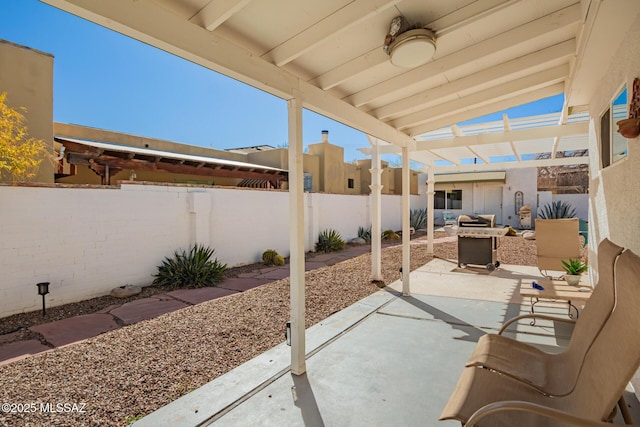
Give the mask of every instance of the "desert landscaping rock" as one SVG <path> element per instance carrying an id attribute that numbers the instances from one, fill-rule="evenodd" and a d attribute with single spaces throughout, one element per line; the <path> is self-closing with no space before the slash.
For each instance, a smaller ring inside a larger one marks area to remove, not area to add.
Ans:
<path id="1" fill-rule="evenodd" d="M 79 343 L 45 352 L 0 367 L 0 402 L 83 402 L 87 404 L 85 413 L 0 413 L 0 426 L 29 425 L 33 426 L 48 425 L 123 426 L 126 420 L 149 413 L 240 365 L 283 341 L 283 326 L 289 317 L 289 282 L 286 278 L 246 291 L 185 308 L 145 321 L 111 331 Z M 380 289 L 370 281 L 371 256 L 367 254 L 306 273 L 306 328 L 315 324 Z M 536 265 L 535 242 L 516 237 L 500 238 L 498 258 L 504 264 Z M 401 246 L 383 248 L 382 271 L 385 284 L 398 279 L 398 267 L 402 260 Z M 411 247 L 411 270 L 417 269 L 431 260 L 425 239 L 421 237 Z M 434 244 L 435 257 L 455 260 L 457 256 L 456 240 Z M 444 232 L 435 236 L 444 238 Z"/>
<path id="2" fill-rule="evenodd" d="M 117 298 L 125 298 L 136 295 L 140 294 L 142 291 L 142 287 L 133 285 L 124 285 L 126 286 L 117 287 L 113 289 L 110 293 L 111 296 Z"/>
<path id="3" fill-rule="evenodd" d="M 362 238 L 357 237 L 350 240 L 349 241 L 350 244 L 355 245 L 365 245 L 367 242 Z"/>

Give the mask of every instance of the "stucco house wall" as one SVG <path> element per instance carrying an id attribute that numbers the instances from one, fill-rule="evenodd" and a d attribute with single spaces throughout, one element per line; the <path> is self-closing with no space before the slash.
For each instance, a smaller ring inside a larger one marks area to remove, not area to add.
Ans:
<path id="1" fill-rule="evenodd" d="M 591 118 L 589 137 L 590 171 L 590 250 L 595 251 L 598 242 L 606 237 L 618 244 L 640 254 L 640 138 L 628 140 L 628 156 L 603 170 L 601 166 L 600 145 L 600 118 L 621 86 L 626 83 L 630 99 L 634 77 L 640 77 L 640 55 L 635 54 L 640 50 L 640 16 L 636 16 L 635 20 L 615 54 L 603 78 L 599 83 L 589 105 Z M 617 129 L 614 122 L 613 131 Z"/>
<path id="2" fill-rule="evenodd" d="M 288 170 L 289 161 L 287 148 L 274 148 L 276 149 L 253 152 L 249 153 L 246 161 L 250 163 L 279 168 Z M 316 192 L 320 191 L 320 161 L 318 157 L 307 153 L 303 153 L 303 172 L 312 174 L 312 192 Z"/>
<path id="3" fill-rule="evenodd" d="M 344 155 L 344 148 L 331 144 L 327 140 L 319 143 L 308 145 L 309 154 L 319 157 L 320 169 L 319 177 L 320 185 L 319 191 L 322 192 L 336 194 L 344 194 L 346 186 Z"/>
<path id="4" fill-rule="evenodd" d="M 53 55 L 15 44 L 4 40 L 0 40 L 0 93 L 7 92 L 6 104 L 15 109 L 25 107 L 27 111 L 20 111 L 25 117 L 29 136 L 45 141 L 53 154 L 53 69 L 54 59 Z M 54 179 L 54 167 L 53 162 L 43 161 L 37 174 L 31 181 L 36 182 L 52 183 Z"/>

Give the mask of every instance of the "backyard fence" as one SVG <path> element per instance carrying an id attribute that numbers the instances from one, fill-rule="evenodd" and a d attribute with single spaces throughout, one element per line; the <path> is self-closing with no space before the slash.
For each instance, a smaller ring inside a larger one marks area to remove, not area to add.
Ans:
<path id="1" fill-rule="evenodd" d="M 288 192 L 229 188 L 210 188 L 181 185 L 123 183 L 120 187 L 101 188 L 0 186 L 0 317 L 38 309 L 41 305 L 41 297 L 37 294 L 36 283 L 45 281 L 51 283 L 46 305 L 54 306 L 107 294 L 112 288 L 126 284 L 149 285 L 162 259 L 179 249 L 186 249 L 195 242 L 211 246 L 217 252 L 213 255 L 230 267 L 257 262 L 265 249 L 272 248 L 287 257 L 289 253 Z M 370 226 L 370 196 L 305 193 L 305 246 L 307 251 L 312 250 L 320 232 L 328 228 L 336 229 L 346 240 L 357 236 L 358 226 Z M 382 195 L 382 228 L 400 229 L 401 224 L 401 195 Z M 425 196 L 411 196 L 412 208 L 425 207 Z"/>

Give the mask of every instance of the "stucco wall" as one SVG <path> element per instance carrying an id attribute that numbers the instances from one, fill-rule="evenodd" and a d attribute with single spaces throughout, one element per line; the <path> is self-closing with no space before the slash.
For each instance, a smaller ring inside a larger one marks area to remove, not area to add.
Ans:
<path id="1" fill-rule="evenodd" d="M 344 148 L 339 146 L 334 145 L 327 142 L 308 145 L 309 154 L 317 156 L 319 160 L 320 170 L 319 176 L 320 186 L 319 191 L 327 193 L 338 194 L 344 194 L 346 185 L 344 157 Z"/>
<path id="2" fill-rule="evenodd" d="M 509 225 L 516 228 L 519 224 L 519 216 L 515 211 L 515 193 L 520 190 L 523 194 L 523 205 L 530 205 L 532 208 L 532 226 L 534 223 L 535 214 L 537 207 L 537 168 L 524 168 L 520 169 L 510 169 L 506 170 L 506 179 L 503 188 L 503 217 L 502 219 L 503 225 Z"/>
<path id="3" fill-rule="evenodd" d="M 46 141 L 52 155 L 53 153 L 53 56 L 49 54 L 1 40 L 0 41 L 0 92 L 7 92 L 6 104 L 11 107 L 17 109 L 25 107 L 27 111 L 20 111 L 25 117 L 29 136 Z M 53 162 L 43 161 L 37 174 L 31 181 L 36 182 L 52 183 L 54 178 Z"/>
<path id="4" fill-rule="evenodd" d="M 601 240 L 606 237 L 620 245 L 640 254 L 640 140 L 636 138 L 628 141 L 628 157 L 602 170 L 599 147 L 600 117 L 622 84 L 626 83 L 630 99 L 633 79 L 640 76 L 640 55 L 632 54 L 640 50 L 640 16 L 638 16 L 622 43 L 617 49 L 604 78 L 595 86 L 598 88 L 590 102 L 590 111 L 591 119 L 589 137 L 590 175 L 590 247 L 593 252 Z"/>
<path id="5" fill-rule="evenodd" d="M 345 181 L 344 194 L 361 194 L 360 170 L 360 166 L 356 164 L 348 163 L 344 163 L 344 177 Z M 349 188 L 349 180 L 352 180 L 353 185 L 352 188 Z M 368 192 L 364 193 L 368 195 Z"/>
<path id="6" fill-rule="evenodd" d="M 51 294 L 47 296 L 47 306 L 54 306 L 106 294 L 114 287 L 126 284 L 149 285 L 160 262 L 176 250 L 187 248 L 196 241 L 214 248 L 218 259 L 232 266 L 258 262 L 263 251 L 271 247 L 285 256 L 289 254 L 288 192 L 136 183 L 112 188 L 55 188 L 0 186 L 0 272 L 0 317 L 20 312 L 39 309 L 41 303 L 34 284 L 43 281 L 51 281 Z M 358 226 L 370 226 L 370 196 L 306 193 L 305 198 L 305 244 L 307 250 L 313 250 L 319 232 L 327 228 L 335 228 L 346 239 L 357 237 Z M 401 229 L 401 196 L 382 196 L 382 228 Z M 420 197 L 412 196 L 412 208 L 419 207 Z"/>

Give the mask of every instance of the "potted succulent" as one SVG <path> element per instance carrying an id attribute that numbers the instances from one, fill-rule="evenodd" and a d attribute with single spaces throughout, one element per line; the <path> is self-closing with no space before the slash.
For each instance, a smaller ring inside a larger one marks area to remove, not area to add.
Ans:
<path id="1" fill-rule="evenodd" d="M 588 266 L 578 259 L 574 260 L 570 259 L 567 261 L 561 261 L 566 273 L 564 277 L 568 285 L 578 286 L 582 277 L 583 272 L 587 271 Z"/>

